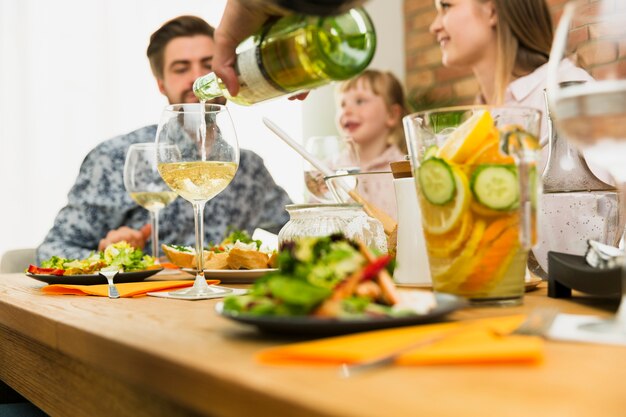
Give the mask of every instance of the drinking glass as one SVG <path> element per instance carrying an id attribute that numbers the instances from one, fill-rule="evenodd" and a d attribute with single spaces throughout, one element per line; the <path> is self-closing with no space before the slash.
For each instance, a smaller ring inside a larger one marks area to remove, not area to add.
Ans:
<path id="1" fill-rule="evenodd" d="M 505 306 L 521 304 L 524 293 L 524 279 L 528 252 L 536 238 L 535 230 L 539 185 L 536 167 L 539 146 L 536 138 L 539 131 L 540 111 L 525 107 L 463 106 L 425 111 L 406 116 L 403 120 L 414 174 L 433 287 L 435 291 L 467 297 L 472 304 Z"/>
<path id="2" fill-rule="evenodd" d="M 304 143 L 304 148 L 311 154 L 321 161 L 329 168 L 337 174 L 342 174 L 359 172 L 359 160 L 356 145 L 352 140 L 338 136 L 314 136 L 306 139 Z M 343 202 L 336 199 L 338 198 L 329 190 L 323 174 L 306 161 L 304 163 L 304 177 L 306 188 L 306 194 L 305 199 L 312 202 L 329 203 Z M 357 183 L 353 180 L 348 186 L 353 189 Z"/>
<path id="3" fill-rule="evenodd" d="M 158 219 L 159 211 L 172 202 L 177 198 L 177 194 L 170 189 L 165 183 L 158 172 L 156 157 L 156 147 L 154 143 L 138 143 L 130 146 L 125 159 L 123 178 L 125 187 L 131 198 L 139 205 L 148 210 L 150 217 L 150 222 L 152 227 L 151 234 L 151 241 L 152 255 L 158 263 L 159 254 Z"/>
<path id="4" fill-rule="evenodd" d="M 191 288 L 168 293 L 168 297 L 193 300 L 211 298 L 233 291 L 227 288 L 208 285 L 204 277 L 203 252 L 204 229 L 203 224 L 205 204 L 227 187 L 234 177 L 239 164 L 239 149 L 235 130 L 228 109 L 224 106 L 214 104 L 197 103 L 193 104 L 176 104 L 168 106 L 164 109 L 157 131 L 156 139 L 158 170 L 166 184 L 181 197 L 193 205 L 195 223 L 197 271 L 194 284 Z"/>
<path id="5" fill-rule="evenodd" d="M 558 25 L 548 65 L 548 94 L 554 119 L 558 129 L 565 137 L 583 150 L 586 160 L 594 165 L 606 167 L 615 181 L 620 195 L 621 217 L 626 211 L 626 2 L 614 0 L 584 1 L 568 2 Z M 626 265 L 622 265 L 622 292 L 621 303 L 615 318 L 584 326 L 585 330 L 626 337 Z M 561 83 L 559 77 L 559 69 L 564 59 L 568 59 L 591 75 L 594 79 L 583 84 Z"/>

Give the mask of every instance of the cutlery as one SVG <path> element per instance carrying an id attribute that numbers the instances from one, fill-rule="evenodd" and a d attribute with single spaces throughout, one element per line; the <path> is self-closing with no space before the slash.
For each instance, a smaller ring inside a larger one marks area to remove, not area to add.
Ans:
<path id="1" fill-rule="evenodd" d="M 263 116 L 263 123 L 274 133 L 324 175 L 325 179 L 336 174 L 321 161 L 302 147 L 299 143 L 292 138 L 272 121 Z M 389 235 L 397 228 L 397 224 L 394 219 L 377 207 L 373 205 L 366 200 L 358 193 L 349 187 L 346 182 L 339 180 L 338 184 L 352 199 L 358 203 L 363 205 L 363 208 L 367 214 L 379 220 L 382 224 L 386 234 Z"/>
<path id="2" fill-rule="evenodd" d="M 108 285 L 108 297 L 112 299 L 120 298 L 119 292 L 113 282 L 113 280 L 120 270 L 99 270 L 99 274 L 103 276 L 107 279 Z"/>
<path id="3" fill-rule="evenodd" d="M 351 377 L 361 372 L 378 368 L 388 365 L 393 364 L 398 357 L 407 352 L 415 349 L 428 346 L 452 336 L 466 332 L 471 329 L 472 325 L 452 329 L 400 348 L 392 352 L 370 360 L 352 364 L 341 364 L 339 371 L 340 377 L 345 378 Z M 511 334 L 526 335 L 533 335 L 545 337 L 558 313 L 558 309 L 551 307 L 539 307 L 532 310 L 524 321 L 515 329 L 511 332 L 506 333 L 494 331 L 494 333 L 500 336 L 506 336 Z"/>

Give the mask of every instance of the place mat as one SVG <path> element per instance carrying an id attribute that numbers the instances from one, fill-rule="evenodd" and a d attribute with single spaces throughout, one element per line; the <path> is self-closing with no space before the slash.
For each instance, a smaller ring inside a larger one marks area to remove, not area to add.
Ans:
<path id="1" fill-rule="evenodd" d="M 137 297 L 144 296 L 149 292 L 154 292 L 178 289 L 192 286 L 194 282 L 190 280 L 178 280 L 176 281 L 148 281 L 140 282 L 115 284 L 121 297 Z M 83 296 L 87 295 L 108 297 L 108 284 L 94 285 L 74 285 L 54 284 L 45 286 L 41 290 L 44 294 L 63 295 L 79 295 Z M 219 284 L 220 280 L 207 280 L 208 285 Z"/>
<path id="2" fill-rule="evenodd" d="M 396 363 L 403 365 L 468 364 L 496 364 L 500 363 L 539 364 L 543 358 L 543 340 L 537 336 L 513 335 L 509 334 L 525 320 L 525 315 L 509 316 L 467 321 L 415 326 L 361 333 L 292 344 L 266 349 L 257 354 L 257 360 L 266 364 L 282 364 L 335 365 L 359 363 L 375 359 L 423 340 L 427 340 L 439 335 L 451 334 L 436 342 L 408 351 L 397 358 Z"/>
<path id="3" fill-rule="evenodd" d="M 586 315 L 559 314 L 553 323 L 547 335 L 549 339 L 563 341 L 573 341 L 589 343 L 602 344 L 619 345 L 626 346 L 626 333 L 622 334 L 610 334 L 593 332 L 580 327 L 584 324 L 601 322 L 607 319 L 601 317 Z"/>

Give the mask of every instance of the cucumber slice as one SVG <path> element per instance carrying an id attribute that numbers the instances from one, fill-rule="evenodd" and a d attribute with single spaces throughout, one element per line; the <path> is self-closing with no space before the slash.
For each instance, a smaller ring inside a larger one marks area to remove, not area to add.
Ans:
<path id="1" fill-rule="evenodd" d="M 423 159 L 424 161 L 433 157 L 436 156 L 439 149 L 440 148 L 436 145 L 430 145 L 425 151 L 423 157 Z"/>
<path id="2" fill-rule="evenodd" d="M 419 168 L 418 177 L 420 188 L 425 198 L 431 203 L 435 205 L 443 205 L 452 201 L 456 192 L 456 185 L 452 170 L 448 163 L 444 160 L 436 157 L 432 157 L 423 161 Z"/>
<path id="3" fill-rule="evenodd" d="M 470 187 L 475 199 L 481 204 L 493 210 L 508 210 L 516 207 L 519 200 L 519 185 L 516 167 L 513 165 L 502 165 L 484 164 L 478 166 L 472 175 L 470 182 Z"/>

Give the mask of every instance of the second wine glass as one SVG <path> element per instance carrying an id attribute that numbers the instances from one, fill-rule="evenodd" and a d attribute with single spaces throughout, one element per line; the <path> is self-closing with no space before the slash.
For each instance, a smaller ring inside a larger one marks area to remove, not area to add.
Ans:
<path id="1" fill-rule="evenodd" d="M 626 43 L 626 6 L 623 1 L 605 0 L 589 1 L 577 0 L 567 4 L 558 25 L 548 64 L 548 95 L 559 131 L 583 151 L 587 161 L 597 167 L 603 167 L 609 171 L 618 188 L 621 207 L 620 216 L 624 216 L 626 212 L 626 70 L 623 48 Z M 623 343 L 626 339 L 626 263 L 622 262 L 622 286 L 621 303 L 613 319 L 587 323 L 580 326 L 584 330 L 591 332 L 599 339 L 618 340 Z M 588 72 L 594 78 L 583 84 L 560 83 L 561 65 L 568 60 Z"/>
<path id="2" fill-rule="evenodd" d="M 138 143 L 130 146 L 125 159 L 123 178 L 125 187 L 131 198 L 139 205 L 148 210 L 150 215 L 151 231 L 151 241 L 152 255 L 157 261 L 159 257 L 158 220 L 159 211 L 172 202 L 177 198 L 177 194 L 170 189 L 161 178 L 157 168 L 156 151 L 156 147 L 154 143 Z"/>
<path id="3" fill-rule="evenodd" d="M 156 138 L 158 169 L 165 183 L 180 196 L 192 204 L 194 212 L 195 224 L 197 269 L 195 281 L 192 288 L 167 293 L 166 297 L 194 300 L 212 298 L 231 292 L 231 289 L 208 285 L 204 276 L 203 254 L 204 242 L 204 208 L 206 203 L 226 188 L 235 176 L 239 162 L 239 149 L 235 131 L 229 112 L 225 106 L 202 103 L 198 104 L 178 104 L 167 106 L 163 112 L 157 131 Z"/>
<path id="4" fill-rule="evenodd" d="M 337 174 L 346 174 L 359 172 L 359 160 L 356 145 L 352 140 L 337 136 L 314 136 L 306 139 L 304 143 L 304 148 L 321 161 L 329 168 Z M 310 202 L 331 203 L 342 202 L 330 191 L 323 174 L 305 161 L 304 164 L 304 177 L 306 188 L 305 200 Z M 349 185 L 350 188 L 354 188 L 356 184 L 353 180 Z"/>

